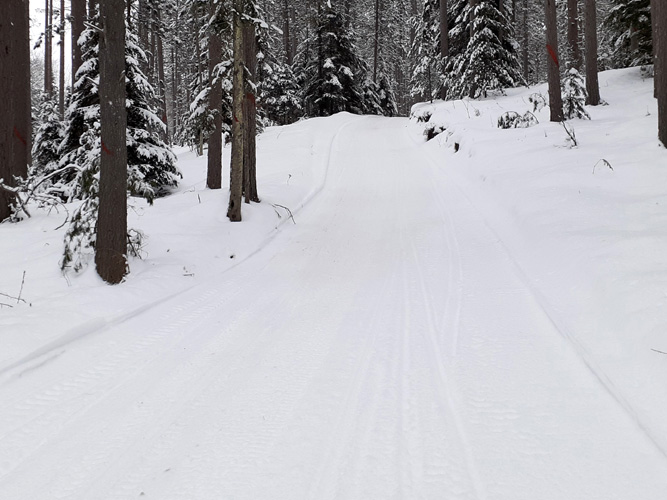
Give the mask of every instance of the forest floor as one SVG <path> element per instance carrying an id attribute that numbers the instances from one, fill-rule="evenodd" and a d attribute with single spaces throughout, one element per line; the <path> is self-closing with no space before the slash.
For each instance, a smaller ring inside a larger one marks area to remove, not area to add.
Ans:
<path id="1" fill-rule="evenodd" d="M 501 130 L 495 125 L 502 112 L 532 110 L 527 96 L 545 87 L 513 90 L 508 95 L 480 101 L 422 104 L 414 112 L 447 129 L 427 143 L 417 120 L 339 115 L 266 130 L 258 141 L 258 173 L 261 204 L 244 205 L 244 223 L 231 224 L 225 217 L 228 192 L 204 189 L 206 160 L 182 149 L 179 164 L 185 178 L 178 191 L 149 207 L 136 202 L 129 223 L 147 234 L 142 260 L 133 260 L 127 281 L 113 288 L 99 282 L 92 265 L 79 276 L 63 276 L 58 269 L 66 213 L 39 213 L 22 223 L 0 225 L 0 348 L 0 499 L 264 499 L 659 500 L 667 498 L 667 173 L 667 151 L 658 145 L 653 83 L 634 69 L 601 73 L 601 92 L 608 105 L 590 110 L 592 121 L 571 120 L 579 146 L 573 147 L 561 125 L 548 123 L 548 108 L 535 113 L 541 123 L 529 129 Z"/>

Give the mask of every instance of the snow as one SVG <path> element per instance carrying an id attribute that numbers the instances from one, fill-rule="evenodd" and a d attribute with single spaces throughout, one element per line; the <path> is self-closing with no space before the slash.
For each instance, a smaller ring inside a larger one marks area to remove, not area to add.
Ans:
<path id="1" fill-rule="evenodd" d="M 147 234 L 143 260 L 133 260 L 127 282 L 112 288 L 101 283 L 91 265 L 81 276 L 60 275 L 64 213 L 40 213 L 20 224 L 0 224 L 0 292 L 27 300 L 23 303 L 1 295 L 0 335 L 0 498 L 316 499 L 429 498 L 508 500 L 667 499 L 667 360 L 666 307 L 667 152 L 658 144 L 653 80 L 642 80 L 638 69 L 601 73 L 601 94 L 610 105 L 588 109 L 592 121 L 572 121 L 579 147 L 571 148 L 561 125 L 548 123 L 548 107 L 534 113 L 541 123 L 531 128 L 501 130 L 495 125 L 502 112 L 532 110 L 528 96 L 545 88 L 511 90 L 506 97 L 418 105 L 413 113 L 447 129 L 428 143 L 423 139 L 424 122 L 340 114 L 267 130 L 258 140 L 258 184 L 263 203 L 243 206 L 244 223 L 229 223 L 225 217 L 228 190 L 205 189 L 206 160 L 185 149 L 178 151 L 183 180 L 177 192 L 150 205 L 135 199 L 128 224 Z"/>

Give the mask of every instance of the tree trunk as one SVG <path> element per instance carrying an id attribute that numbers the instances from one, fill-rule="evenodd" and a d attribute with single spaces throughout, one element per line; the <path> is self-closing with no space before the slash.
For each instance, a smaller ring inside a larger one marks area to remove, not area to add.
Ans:
<path id="1" fill-rule="evenodd" d="M 92 19 L 95 15 L 98 4 L 98 0 L 88 0 L 88 15 L 89 19 Z"/>
<path id="2" fill-rule="evenodd" d="M 582 60 L 579 44 L 578 8 L 578 0 L 567 0 L 568 25 L 567 34 L 568 43 L 571 59 L 571 65 L 579 71 L 581 70 Z"/>
<path id="3" fill-rule="evenodd" d="M 667 35 L 664 30 L 667 29 L 667 9 L 662 0 L 654 0 L 651 5 L 652 11 L 652 16 L 655 20 L 655 32 L 657 36 L 654 42 L 656 62 L 655 72 L 656 82 L 656 95 L 658 102 L 658 136 L 663 145 L 667 148 L 667 81 L 666 77 L 667 63 Z"/>
<path id="4" fill-rule="evenodd" d="M 53 15 L 52 0 L 46 0 L 45 5 L 45 51 L 44 55 L 45 59 L 44 80 L 44 91 L 49 99 L 53 98 L 53 66 L 52 41 L 53 31 L 52 27 Z"/>
<path id="5" fill-rule="evenodd" d="M 555 0 L 546 0 L 545 5 L 546 36 L 547 64 L 550 110 L 550 117 L 551 121 L 560 122 L 564 120 L 559 70 L 558 47 L 558 39 L 557 14 Z"/>
<path id="6" fill-rule="evenodd" d="M 654 98 L 658 98 L 660 83 L 659 81 L 660 73 L 658 69 L 659 65 L 657 54 L 657 49 L 659 40 L 658 23 L 658 2 L 655 0 L 650 0 L 650 4 L 652 27 L 652 38 L 653 42 L 652 47 L 653 51 L 654 73 Z"/>
<path id="7" fill-rule="evenodd" d="M 244 135 L 243 144 L 243 191 L 246 203 L 259 202 L 256 178 L 256 98 L 253 86 L 256 82 L 257 51 L 256 42 L 255 23 L 246 21 L 243 23 L 244 39 L 244 56 L 245 64 L 250 81 L 245 86 L 243 131 Z"/>
<path id="8" fill-rule="evenodd" d="M 377 83 L 378 62 L 379 52 L 379 45 L 380 17 L 380 0 L 375 0 L 374 17 L 375 22 L 374 25 L 374 32 L 373 55 L 373 82 Z"/>
<path id="9" fill-rule="evenodd" d="M 84 29 L 84 23 L 86 15 L 86 5 L 85 0 L 71 0 L 71 11 L 72 19 L 71 23 L 72 57 L 72 89 L 76 81 L 76 73 L 81 65 L 82 59 L 82 54 L 80 46 L 78 44 L 78 40 Z"/>
<path id="10" fill-rule="evenodd" d="M 158 89 L 162 116 L 161 117 L 166 129 L 165 138 L 169 141 L 168 118 L 167 111 L 166 82 L 165 75 L 164 53 L 161 29 L 160 29 L 162 25 L 161 12 L 156 10 L 157 52 L 157 72 L 159 81 L 158 84 Z"/>
<path id="11" fill-rule="evenodd" d="M 597 33 L 596 4 L 596 0 L 585 0 L 585 49 L 587 104 L 597 106 L 600 102 L 600 98 L 597 61 L 598 53 Z"/>
<path id="12" fill-rule="evenodd" d="M 440 49 L 440 55 L 444 65 L 444 63 L 449 55 L 448 23 L 447 10 L 448 7 L 447 0 L 440 0 Z M 444 101 L 447 97 L 447 88 L 443 85 L 441 92 L 441 97 Z"/>
<path id="13" fill-rule="evenodd" d="M 528 0 L 523 0 L 522 13 L 522 27 L 523 35 L 522 54 L 523 72 L 525 81 L 529 83 L 529 59 L 528 54 L 530 35 L 529 37 L 528 20 L 528 12 L 529 14 Z"/>
<path id="14" fill-rule="evenodd" d="M 210 29 L 208 40 L 209 56 L 209 80 L 211 87 L 209 98 L 209 103 L 210 109 L 214 114 L 214 128 L 208 140 L 208 152 L 207 187 L 210 189 L 221 189 L 222 167 L 222 83 L 221 77 L 214 80 L 214 71 L 216 67 L 222 60 L 222 39 L 213 26 L 208 29 Z M 211 17 L 215 16 L 215 4 L 211 0 L 209 4 Z"/>
<path id="15" fill-rule="evenodd" d="M 115 284 L 121 282 L 127 272 L 127 161 L 126 132 L 127 124 L 125 78 L 125 37 L 124 0 L 101 0 L 100 69 L 100 93 L 101 151 L 99 190 L 99 205 L 95 251 L 96 269 L 101 278 L 108 283 Z"/>
<path id="16" fill-rule="evenodd" d="M 64 119 L 65 99 L 65 0 L 61 0 L 60 9 L 61 7 L 60 38 L 60 57 L 59 90 L 59 108 L 60 120 Z"/>
<path id="17" fill-rule="evenodd" d="M 291 66 L 293 62 L 293 56 L 290 31 L 290 16 L 289 5 L 288 0 L 283 0 L 283 14 L 284 18 L 283 27 L 283 42 L 285 53 L 286 60 L 287 64 Z"/>
<path id="18" fill-rule="evenodd" d="M 15 186 L 14 176 L 26 177 L 30 161 L 31 137 L 30 51 L 29 30 L 29 0 L 8 0 L 0 20 L 0 65 L 3 69 L 0 73 L 0 96 L 5 96 L 0 101 L 0 178 L 9 186 Z M 0 189 L 0 222 L 11 215 L 11 206 L 14 201 L 14 195 Z"/>
<path id="19" fill-rule="evenodd" d="M 233 70 L 233 104 L 232 135 L 232 149 L 230 171 L 230 196 L 227 216 L 232 222 L 241 221 L 241 209 L 243 186 L 243 144 L 244 138 L 243 129 L 245 125 L 244 120 L 243 99 L 244 95 L 244 41 L 241 15 L 243 11 L 243 0 L 234 0 L 233 29 L 233 49 L 234 53 Z"/>

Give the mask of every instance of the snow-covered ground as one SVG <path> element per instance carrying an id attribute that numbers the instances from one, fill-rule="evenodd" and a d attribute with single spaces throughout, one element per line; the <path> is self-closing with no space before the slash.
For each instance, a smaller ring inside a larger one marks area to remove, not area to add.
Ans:
<path id="1" fill-rule="evenodd" d="M 227 190 L 205 190 L 205 160 L 184 149 L 178 157 L 185 179 L 176 194 L 130 212 L 130 225 L 147 233 L 144 260 L 133 260 L 127 282 L 112 288 L 101 283 L 91 266 L 82 276 L 63 277 L 59 270 L 64 214 L 37 213 L 24 223 L 0 225 L 0 292 L 26 301 L 0 296 L 0 368 L 0 499 L 357 499 L 658 500 L 667 498 L 667 356 L 667 294 L 667 151 L 657 145 L 652 80 L 642 80 L 638 69 L 601 73 L 601 94 L 610 105 L 588 109 L 594 120 L 570 122 L 580 146 L 571 149 L 562 126 L 549 123 L 547 108 L 536 114 L 541 123 L 530 129 L 499 130 L 495 121 L 505 111 L 529 111 L 528 95 L 546 88 L 513 90 L 509 96 L 485 101 L 425 104 L 414 109 L 447 130 L 426 144 L 416 120 L 340 115 L 267 130 L 258 142 L 259 205 L 245 206 L 243 224 L 226 221 Z"/>

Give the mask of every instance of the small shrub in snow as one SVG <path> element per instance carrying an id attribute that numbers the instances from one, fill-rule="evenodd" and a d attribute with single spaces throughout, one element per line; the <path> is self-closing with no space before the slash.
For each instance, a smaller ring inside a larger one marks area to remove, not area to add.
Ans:
<path id="1" fill-rule="evenodd" d="M 587 96 L 584 80 L 578 71 L 574 68 L 570 68 L 566 74 L 562 84 L 563 96 L 563 109 L 565 117 L 568 119 L 578 118 L 583 119 L 591 119 L 584 107 Z"/>
<path id="2" fill-rule="evenodd" d="M 547 102 L 545 97 L 540 93 L 533 93 L 528 98 L 533 107 L 533 113 L 540 111 L 547 106 Z"/>
<path id="3" fill-rule="evenodd" d="M 528 111 L 523 115 L 513 111 L 509 111 L 500 116 L 498 120 L 498 127 L 502 129 L 519 128 L 528 128 L 538 124 L 539 123 L 534 114 Z"/>
<path id="4" fill-rule="evenodd" d="M 438 135 L 446 130 L 446 128 L 444 125 L 440 125 L 433 123 L 429 123 L 425 128 L 424 133 L 424 137 L 425 135 L 427 141 L 429 141 Z"/>

